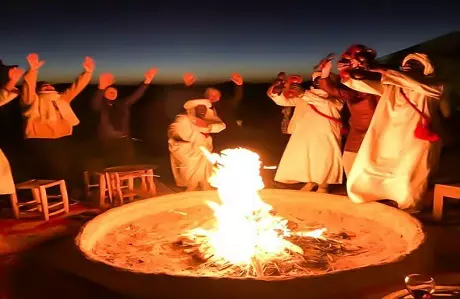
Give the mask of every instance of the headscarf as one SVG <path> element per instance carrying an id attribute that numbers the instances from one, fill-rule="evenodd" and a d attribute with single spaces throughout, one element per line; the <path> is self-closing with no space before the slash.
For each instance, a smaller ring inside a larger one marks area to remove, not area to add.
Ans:
<path id="1" fill-rule="evenodd" d="M 421 63 L 424 67 L 424 75 L 429 76 L 427 75 L 432 75 L 434 72 L 434 68 L 430 60 L 426 54 L 418 53 L 413 53 L 408 55 L 403 59 L 402 66 L 406 64 L 408 60 L 415 60 Z"/>

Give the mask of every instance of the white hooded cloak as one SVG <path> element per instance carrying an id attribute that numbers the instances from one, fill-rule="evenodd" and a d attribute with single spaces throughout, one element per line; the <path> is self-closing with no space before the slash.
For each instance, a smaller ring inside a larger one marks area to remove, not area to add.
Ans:
<path id="1" fill-rule="evenodd" d="M 7 158 L 4 154 L 0 148 L 0 194 L 13 194 L 15 191 L 15 186 L 9 162 Z M 0 107 L 8 103 L 18 96 L 18 93 L 10 91 L 4 89 L 0 89 Z"/>
<path id="2" fill-rule="evenodd" d="M 358 203 L 387 199 L 396 201 L 401 209 L 405 209 L 417 206 L 427 188 L 428 178 L 433 168 L 437 166 L 441 148 L 441 142 L 431 142 L 414 137 L 414 131 L 421 120 L 421 116 L 407 101 L 401 93 L 401 89 L 415 106 L 432 120 L 433 127 L 439 127 L 439 119 L 436 112 L 443 90 L 442 86 L 435 86 L 418 82 L 404 73 L 388 69 L 382 76 L 381 82 L 369 82 L 349 79 L 344 84 L 358 91 L 381 95 L 372 120 L 352 168 L 347 183 L 348 196 L 351 200 Z M 424 73 L 427 77 L 432 74 L 434 70 L 426 54 L 415 54 L 407 55 L 403 63 L 410 59 L 414 59 L 420 62 L 425 66 Z"/>
<path id="3" fill-rule="evenodd" d="M 213 147 L 212 137 L 208 133 L 217 133 L 225 129 L 225 125 L 217 116 L 213 116 L 213 121 L 206 119 L 207 128 L 196 124 L 201 121 L 195 115 L 195 107 L 199 105 L 204 105 L 209 109 L 211 106 L 211 102 L 205 99 L 187 101 L 184 106 L 187 112 L 187 115 L 178 115 L 174 123 L 169 127 L 168 134 L 168 141 L 170 153 L 170 158 L 173 175 L 178 186 L 186 187 L 190 190 L 194 190 L 200 186 L 206 186 L 209 178 L 212 172 L 212 165 L 200 149 L 201 145 L 212 153 Z"/>
<path id="4" fill-rule="evenodd" d="M 289 99 L 282 95 L 273 94 L 270 89 L 267 94 L 275 103 L 281 106 L 295 106 L 293 116 L 289 124 L 288 131 L 291 136 L 279 164 L 275 177 L 275 181 L 285 183 L 314 182 L 320 184 L 342 184 L 343 172 L 341 149 L 341 136 L 339 124 L 322 116 L 315 112 L 309 104 L 313 105 L 322 113 L 336 119 L 340 119 L 340 112 L 343 106 L 342 102 L 336 99 L 330 98 L 327 93 L 320 89 L 312 89 L 304 92 L 302 97 Z"/>

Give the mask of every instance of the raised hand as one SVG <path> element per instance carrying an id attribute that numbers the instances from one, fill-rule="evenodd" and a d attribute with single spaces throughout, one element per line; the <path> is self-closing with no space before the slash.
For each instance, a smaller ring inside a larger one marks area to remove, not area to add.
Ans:
<path id="1" fill-rule="evenodd" d="M 145 79 L 144 83 L 146 84 L 150 84 L 156 75 L 158 71 L 157 68 L 150 68 L 145 74 Z"/>
<path id="2" fill-rule="evenodd" d="M 20 68 L 16 67 L 12 68 L 10 68 L 8 72 L 9 80 L 14 82 L 14 83 L 18 82 L 21 77 L 24 73 L 24 70 Z"/>
<path id="3" fill-rule="evenodd" d="M 231 79 L 235 84 L 240 86 L 243 85 L 243 78 L 240 74 L 236 73 L 233 73 Z"/>
<path id="4" fill-rule="evenodd" d="M 102 73 L 99 78 L 99 89 L 104 90 L 115 83 L 115 80 L 113 74 L 109 73 Z"/>
<path id="5" fill-rule="evenodd" d="M 45 63 L 45 61 L 39 59 L 39 58 L 38 54 L 34 53 L 30 53 L 26 58 L 29 64 L 30 69 L 35 70 L 37 70 L 42 67 Z"/>
<path id="6" fill-rule="evenodd" d="M 332 66 L 332 61 L 328 61 L 324 63 L 321 70 L 321 78 L 328 78 L 330 74 Z"/>
<path id="7" fill-rule="evenodd" d="M 190 73 L 185 73 L 183 77 L 184 83 L 186 86 L 190 86 L 194 84 L 196 82 L 196 78 L 194 74 Z"/>
<path id="8" fill-rule="evenodd" d="M 95 67 L 95 63 L 93 59 L 92 58 L 87 56 L 88 57 L 85 57 L 83 64 L 82 64 L 85 71 L 86 72 L 92 73 L 93 72 Z"/>

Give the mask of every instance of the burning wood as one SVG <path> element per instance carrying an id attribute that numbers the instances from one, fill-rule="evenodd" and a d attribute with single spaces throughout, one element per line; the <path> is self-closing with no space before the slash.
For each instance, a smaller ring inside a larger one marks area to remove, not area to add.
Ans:
<path id="1" fill-rule="evenodd" d="M 338 234 L 322 235 L 322 238 L 317 238 L 306 236 L 302 236 L 302 233 L 295 233 L 286 239 L 296 247 L 300 248 L 300 251 L 289 251 L 289 255 L 283 258 L 276 258 L 267 263 L 262 263 L 254 256 L 249 265 L 244 266 L 232 264 L 221 257 L 216 256 L 205 235 L 189 234 L 181 235 L 173 245 L 177 248 L 181 248 L 185 253 L 190 255 L 195 260 L 202 263 L 202 267 L 212 267 L 227 271 L 229 267 L 233 272 L 238 273 L 242 271 L 247 275 L 252 276 L 267 276 L 291 274 L 298 272 L 308 272 L 327 271 L 334 270 L 332 263 L 342 256 L 347 256 L 359 254 L 366 252 L 364 248 L 347 243 L 356 235 L 345 231 Z"/>
<path id="2" fill-rule="evenodd" d="M 271 206 L 262 201 L 258 193 L 264 186 L 260 174 L 261 163 L 257 154 L 244 149 L 230 149 L 223 151 L 221 156 L 210 153 L 202 149 L 205 154 L 214 165 L 214 172 L 210 180 L 211 185 L 217 188 L 222 204 L 208 202 L 209 206 L 213 209 L 217 222 L 216 226 L 210 230 L 196 228 L 180 236 L 174 245 L 183 248 L 184 252 L 201 262 L 206 266 L 235 271 L 257 276 L 280 274 L 312 268 L 330 269 L 329 264 L 336 256 L 359 250 L 361 248 L 347 249 L 343 242 L 324 236 L 325 228 L 320 228 L 305 232 L 293 232 L 298 226 L 295 222 L 286 220 L 276 214 Z"/>

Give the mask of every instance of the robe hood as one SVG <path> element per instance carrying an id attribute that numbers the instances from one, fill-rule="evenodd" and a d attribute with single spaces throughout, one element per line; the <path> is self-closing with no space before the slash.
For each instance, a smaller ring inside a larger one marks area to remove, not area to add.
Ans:
<path id="1" fill-rule="evenodd" d="M 424 67 L 424 75 L 430 75 L 434 73 L 434 68 L 430 60 L 426 54 L 418 53 L 413 53 L 408 55 L 404 58 L 404 59 L 402 63 L 402 67 L 407 61 L 411 60 L 415 60 L 421 63 Z"/>
<path id="2" fill-rule="evenodd" d="M 194 100 L 190 100 L 185 103 L 183 107 L 184 107 L 185 110 L 189 110 L 194 108 L 200 105 L 203 105 L 207 107 L 208 109 L 212 107 L 211 101 L 208 99 L 196 99 Z"/>

